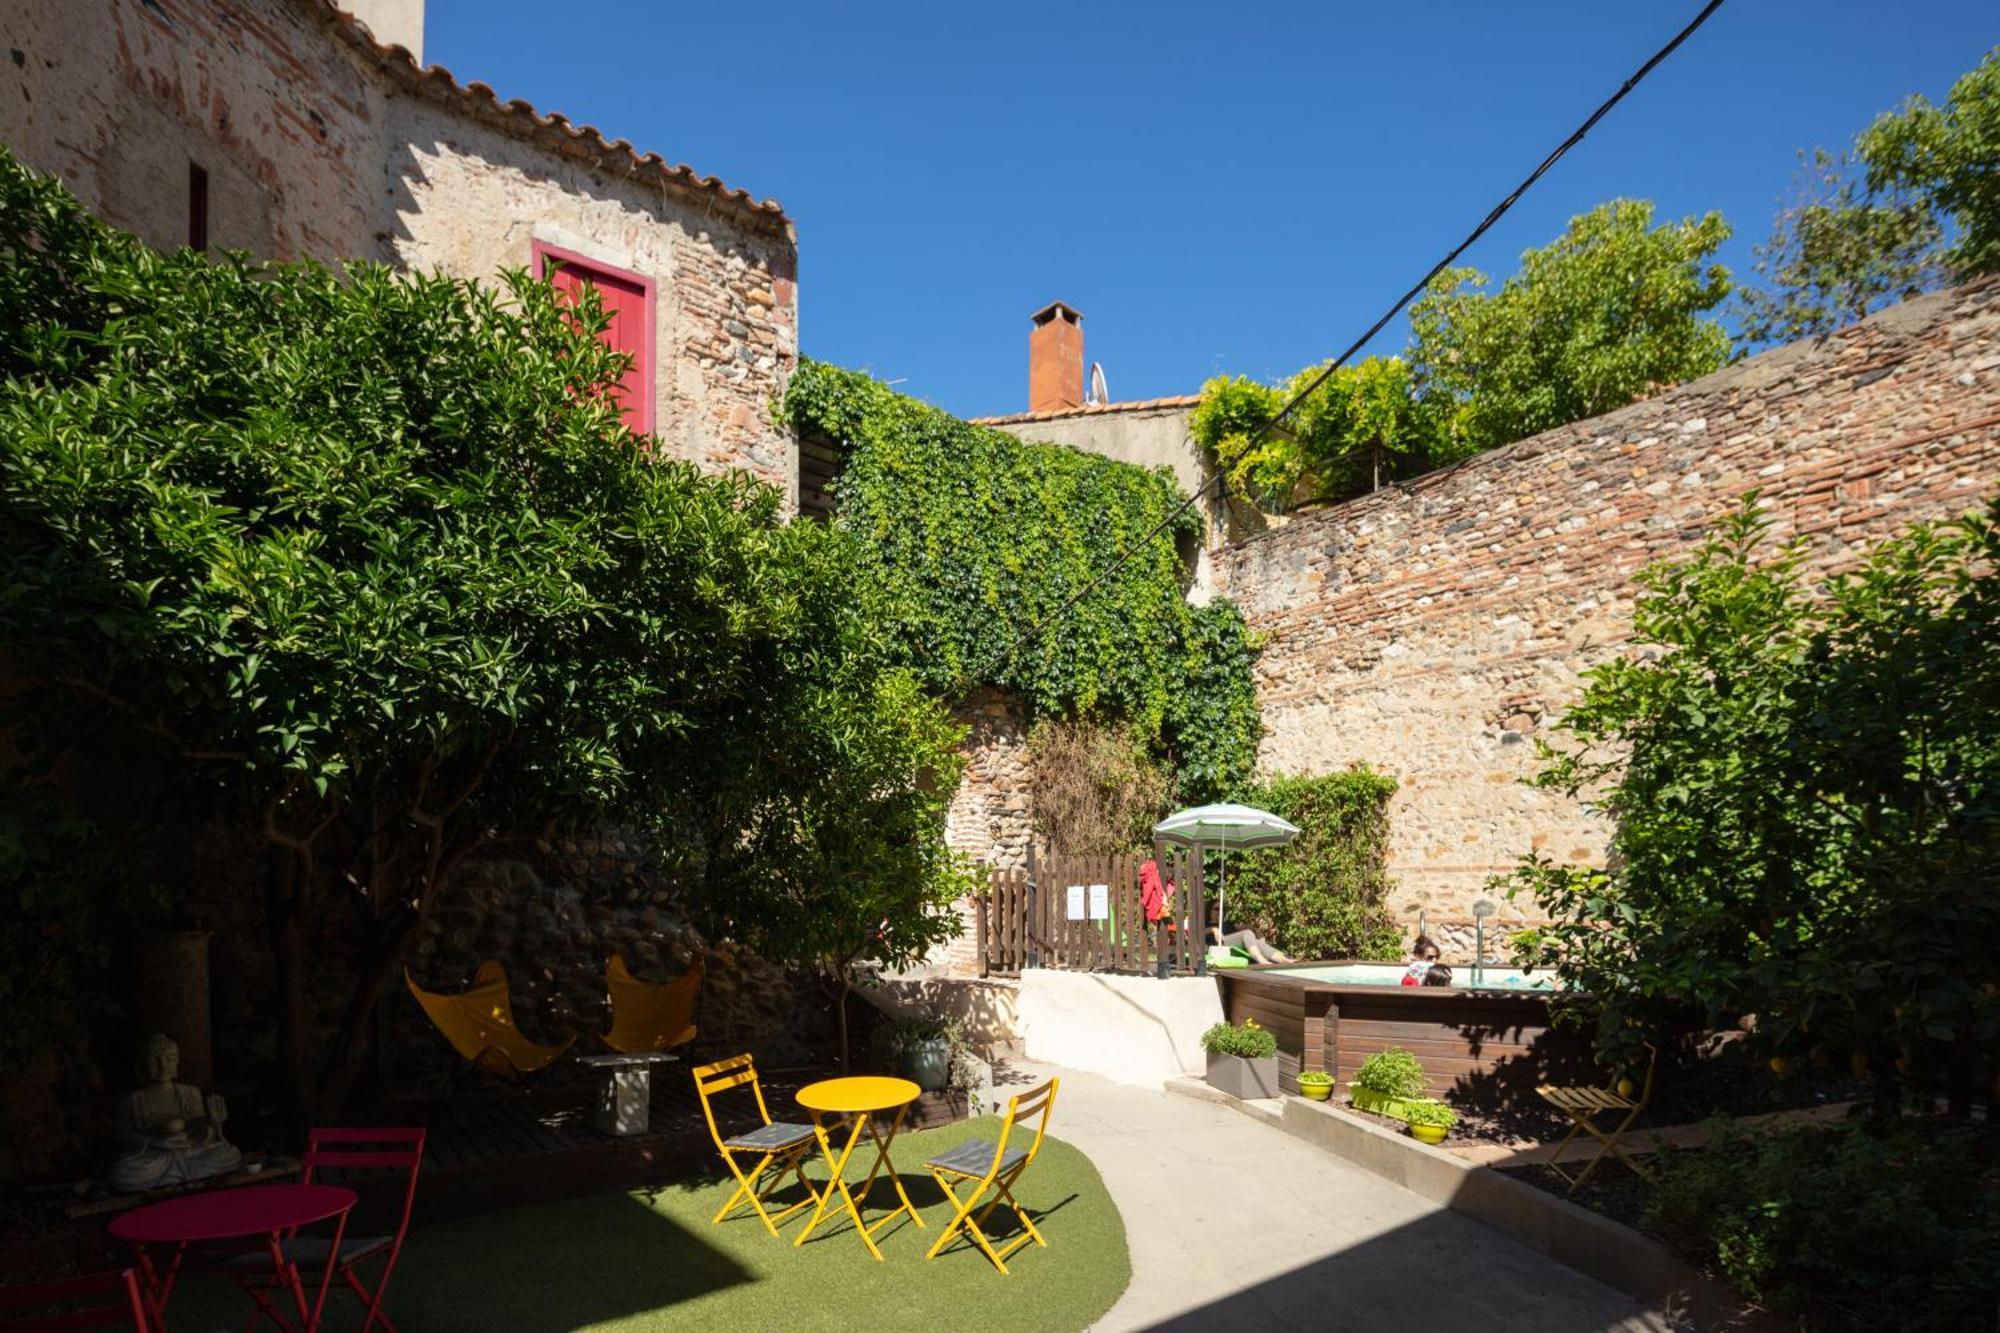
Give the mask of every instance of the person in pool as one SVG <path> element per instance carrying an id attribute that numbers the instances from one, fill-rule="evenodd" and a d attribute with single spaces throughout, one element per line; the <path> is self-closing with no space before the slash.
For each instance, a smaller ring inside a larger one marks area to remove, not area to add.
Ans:
<path id="1" fill-rule="evenodd" d="M 1440 957 L 1440 950 L 1427 934 L 1419 933 L 1413 942 L 1410 960 L 1400 981 L 1401 986 L 1420 986 L 1426 983 L 1427 974 Z"/>
<path id="2" fill-rule="evenodd" d="M 1440 963 L 1433 963 L 1427 969 L 1420 984 L 1425 987 L 1448 987 L 1452 986 L 1453 974 L 1449 967 Z"/>

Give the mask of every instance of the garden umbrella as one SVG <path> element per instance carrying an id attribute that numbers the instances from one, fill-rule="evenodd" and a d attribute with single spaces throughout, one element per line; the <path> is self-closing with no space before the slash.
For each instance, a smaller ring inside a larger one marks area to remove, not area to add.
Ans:
<path id="1" fill-rule="evenodd" d="M 1215 847 L 1225 852 L 1229 849 L 1250 849 L 1285 845 L 1301 832 L 1295 825 L 1272 813 L 1239 804 L 1225 803 L 1191 808 L 1171 815 L 1154 826 L 1153 833 L 1158 840 L 1193 847 Z M 1221 864 L 1218 892 L 1218 923 L 1222 922 L 1226 891 L 1226 857 Z"/>

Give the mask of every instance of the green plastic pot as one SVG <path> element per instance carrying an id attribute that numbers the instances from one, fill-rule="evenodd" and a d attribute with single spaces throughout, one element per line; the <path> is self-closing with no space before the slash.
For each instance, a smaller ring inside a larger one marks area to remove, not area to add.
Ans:
<path id="1" fill-rule="evenodd" d="M 1311 1100 L 1320 1101 L 1329 1100 L 1333 1087 L 1332 1082 L 1311 1083 L 1301 1080 L 1299 1086 L 1301 1095 Z"/>
<path id="2" fill-rule="evenodd" d="M 1411 1124 L 1409 1128 L 1412 1135 L 1421 1142 L 1433 1145 L 1441 1144 L 1447 1133 L 1447 1127 L 1438 1125 Z"/>

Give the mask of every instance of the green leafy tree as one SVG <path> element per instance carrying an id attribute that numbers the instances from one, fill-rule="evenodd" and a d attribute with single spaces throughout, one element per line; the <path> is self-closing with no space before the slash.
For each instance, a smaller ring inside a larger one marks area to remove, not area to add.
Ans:
<path id="1" fill-rule="evenodd" d="M 896 674 L 852 593 L 853 551 L 835 534 L 780 522 L 777 494 L 748 480 L 659 461 L 622 423 L 609 390 L 627 364 L 594 336 L 601 309 L 566 310 L 549 286 L 513 273 L 497 288 L 436 277 L 159 254 L 94 222 L 60 187 L 0 158 L 0 631 L 23 684 L 6 717 L 27 753 L 142 766 L 202 797 L 217 819 L 259 830 L 269 851 L 262 896 L 275 954 L 285 1090 L 301 1122 L 335 1115 L 358 1069 L 378 997 L 443 886 L 468 856 L 546 828 L 623 822 L 708 851 L 697 871 L 740 882 L 831 878 L 797 929 L 846 925 L 864 891 L 889 921 L 882 953 L 935 926 L 935 902 L 955 886 L 940 855 L 946 719 Z M 314 1031 L 307 983 L 355 955 L 349 995 L 330 1037 Z M 308 934 L 330 915 L 345 917 L 355 947 L 330 952 Z M 867 852 L 838 844 L 832 811 L 869 821 Z"/>
<path id="2" fill-rule="evenodd" d="M 1768 552 L 1768 525 L 1751 501 L 1693 559 L 1643 573 L 1633 636 L 1640 651 L 1589 672 L 1584 696 L 1559 725 L 1572 741 L 1537 779 L 1539 785 L 1593 801 L 1616 821 L 1611 871 L 1529 859 L 1511 878 L 1510 891 L 1531 893 L 1554 922 L 1521 942 L 1524 963 L 1557 966 L 1574 992 L 1573 1016 L 1595 1022 L 1601 1051 L 1624 1059 L 1647 1023 L 1670 1011 L 1725 1027 L 1753 1014 L 1755 1035 L 1781 1072 L 1804 1058 L 1876 1075 L 1884 1107 L 1893 1107 L 1899 1080 L 1948 1081 L 1960 1110 L 2000 1028 L 2000 973 L 1987 946 L 2000 920 L 1991 885 L 2000 865 L 2000 594 L 1993 571 L 2000 546 L 2000 513 L 1918 528 L 1873 550 L 1861 566 L 1815 597 L 1803 582 L 1799 544 Z"/>
<path id="3" fill-rule="evenodd" d="M 1772 237 L 1754 250 L 1761 284 L 1744 286 L 1737 292 L 1743 311 L 1741 338 L 1750 345 L 1774 345 L 1827 333 L 1906 297 L 1941 285 L 1947 273 L 1941 261 L 1942 229 L 1928 200 L 1904 190 L 1868 190 L 1856 174 L 1853 157 L 1816 150 L 1809 160 L 1802 154 L 1795 199 L 1780 210 Z"/>
<path id="4" fill-rule="evenodd" d="M 1420 473 L 1450 460 L 1434 413 L 1417 395 L 1408 363 L 1397 357 L 1372 357 L 1353 366 L 1340 367 L 1304 399 L 1282 428 L 1271 428 L 1283 404 L 1307 389 L 1325 368 L 1307 367 L 1281 386 L 1264 386 L 1244 377 L 1210 380 L 1190 421 L 1191 435 L 1214 455 L 1234 486 L 1271 504 L 1348 498 L 1378 488 L 1383 482 Z"/>
<path id="5" fill-rule="evenodd" d="M 1440 276 L 1410 310 L 1414 340 L 1408 357 L 1418 393 L 1442 413 L 1444 432 L 1454 452 L 1474 453 L 1605 412 L 1723 366 L 1730 354 L 1730 338 L 1709 314 L 1731 291 L 1729 273 L 1711 257 L 1731 232 L 1718 213 L 1653 226 L 1654 210 L 1650 202 L 1620 199 L 1573 218 L 1565 234 L 1546 247 L 1523 254 L 1521 270 L 1490 292 L 1487 277 L 1471 267 L 1450 270 Z"/>
<path id="6" fill-rule="evenodd" d="M 1919 95 L 1910 99 L 1900 110 L 1886 113 L 1857 138 L 1857 150 L 1868 169 L 1868 185 L 1876 191 L 1905 191 L 1952 220 L 1955 236 L 1945 258 L 1960 275 L 1971 276 L 2000 271 L 2000 62 L 2000 47 L 1993 48 L 1974 70 L 1956 80 L 1941 107 Z"/>

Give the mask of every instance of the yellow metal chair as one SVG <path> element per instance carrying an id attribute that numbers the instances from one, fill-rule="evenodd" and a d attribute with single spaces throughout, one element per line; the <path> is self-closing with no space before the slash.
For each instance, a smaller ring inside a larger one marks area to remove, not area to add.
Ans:
<path id="1" fill-rule="evenodd" d="M 1641 1090 L 1636 1100 L 1619 1092 L 1617 1078 L 1604 1088 L 1541 1085 L 1537 1090 L 1539 1097 L 1573 1121 L 1571 1129 L 1557 1145 L 1547 1165 L 1569 1183 L 1571 1195 L 1589 1178 L 1607 1154 L 1614 1156 L 1640 1177 L 1650 1180 L 1653 1174 L 1631 1158 L 1618 1142 L 1620 1137 L 1646 1108 L 1653 1092 L 1658 1050 L 1648 1043 L 1649 1058 Z M 1573 1176 L 1559 1164 L 1563 1151 L 1581 1133 L 1587 1132 L 1603 1145 L 1581 1172 Z M 1623 1112 L 1623 1117 L 1608 1133 L 1595 1123 L 1598 1116 Z"/>
<path id="2" fill-rule="evenodd" d="M 711 1222 L 719 1225 L 742 1201 L 748 1201 L 772 1236 L 778 1236 L 777 1224 L 795 1213 L 819 1203 L 819 1196 L 803 1172 L 803 1163 L 816 1138 L 811 1125 L 771 1121 L 751 1057 L 747 1053 L 693 1069 L 695 1085 L 712 1139 L 739 1186 Z M 761 1126 L 747 1133 L 723 1137 L 710 1100 L 713 1096 L 748 1084 L 755 1099 Z M 782 1185 L 787 1168 L 805 1189 L 806 1197 L 773 1215 L 765 1209 L 771 1195 Z M 757 1179 L 774 1164 L 778 1168 L 762 1191 L 756 1188 Z M 747 1172 L 737 1161 L 736 1153 L 756 1158 Z"/>
<path id="3" fill-rule="evenodd" d="M 1003 1276 L 1009 1272 L 1004 1259 L 1032 1240 L 1036 1245 L 1045 1247 L 1047 1243 L 1012 1193 L 1012 1186 L 1033 1162 L 1041 1145 L 1060 1080 L 1052 1079 L 1041 1086 L 1011 1099 L 996 1144 L 972 1139 L 925 1163 L 954 1207 L 954 1216 L 925 1257 L 934 1259 L 962 1227 Z M 1012 1208 L 1025 1233 L 997 1251 L 983 1228 L 989 1216 L 1003 1202 Z M 1008 1145 L 1018 1125 L 1031 1119 L 1035 1121 L 1032 1140 L 1025 1149 Z M 952 1180 L 973 1182 L 969 1193 L 962 1197 L 953 1189 Z M 973 1210 L 990 1190 L 994 1195 L 974 1217 Z"/>
<path id="4" fill-rule="evenodd" d="M 625 1054 L 651 1054 L 670 1050 L 694 1040 L 697 1030 L 691 1020 L 705 969 L 698 956 L 685 974 L 670 983 L 656 985 L 633 978 L 621 955 L 614 953 L 608 958 L 605 979 L 611 1006 L 611 1028 L 601 1038 L 611 1050 Z"/>
<path id="5" fill-rule="evenodd" d="M 574 1033 L 553 1047 L 541 1046 L 522 1034 L 513 1021 L 508 981 L 502 964 L 490 959 L 477 967 L 472 986 L 460 994 L 448 995 L 423 990 L 405 968 L 406 984 L 428 1017 L 463 1058 L 478 1066 L 508 1078 L 537 1073 L 562 1056 L 576 1039 Z"/>

